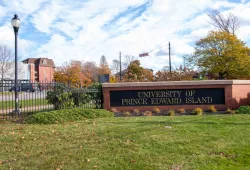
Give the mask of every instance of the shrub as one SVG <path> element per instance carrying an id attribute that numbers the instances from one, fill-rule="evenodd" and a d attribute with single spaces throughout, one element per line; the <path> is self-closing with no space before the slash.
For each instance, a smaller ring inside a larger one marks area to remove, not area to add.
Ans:
<path id="1" fill-rule="evenodd" d="M 145 116 L 152 116 L 152 112 L 150 111 L 146 111 L 142 114 Z"/>
<path id="2" fill-rule="evenodd" d="M 195 108 L 192 112 L 193 115 L 202 115 L 203 114 L 203 110 L 200 108 Z"/>
<path id="3" fill-rule="evenodd" d="M 132 116 L 131 115 L 131 113 L 127 111 L 125 112 L 123 112 L 123 116 L 128 117 Z"/>
<path id="4" fill-rule="evenodd" d="M 235 114 L 235 111 L 234 111 L 229 108 L 224 112 L 227 114 Z"/>
<path id="5" fill-rule="evenodd" d="M 137 109 L 134 109 L 133 112 L 136 116 L 137 115 L 141 112 Z"/>
<path id="6" fill-rule="evenodd" d="M 161 112 L 159 108 L 153 108 L 153 112 L 159 114 Z"/>
<path id="7" fill-rule="evenodd" d="M 68 108 L 71 108 L 75 106 L 79 107 L 85 104 L 89 104 L 91 102 L 92 106 L 96 108 L 103 108 L 102 91 L 101 85 L 97 83 L 94 84 L 87 89 L 89 91 L 86 91 L 86 89 L 71 89 L 67 88 L 64 84 L 61 84 L 57 83 L 52 90 L 47 92 L 46 100 L 47 99 L 49 104 L 53 104 L 56 110 Z M 98 91 L 96 92 L 87 92 L 92 90 L 94 90 L 93 89 Z"/>
<path id="8" fill-rule="evenodd" d="M 177 112 L 177 113 L 182 114 L 184 114 L 186 112 L 185 109 L 181 108 L 182 109 L 178 109 Z"/>
<path id="9" fill-rule="evenodd" d="M 79 107 L 90 102 L 91 101 L 91 97 L 90 94 L 86 93 L 84 90 L 80 89 L 74 89 L 76 90 L 72 90 L 70 91 L 72 95 L 70 96 L 73 100 L 75 106 Z"/>
<path id="10" fill-rule="evenodd" d="M 56 110 L 62 109 L 65 108 L 69 108 L 74 106 L 74 101 L 73 103 L 72 95 L 71 93 L 66 91 L 66 87 L 62 84 L 56 84 L 56 85 L 52 91 L 48 91 L 47 94 L 46 99 L 48 100 L 48 104 L 53 104 Z"/>
<path id="11" fill-rule="evenodd" d="M 175 114 L 175 110 L 169 110 L 168 115 L 170 116 L 174 116 Z"/>
<path id="12" fill-rule="evenodd" d="M 213 113 L 216 112 L 217 112 L 217 111 L 214 105 L 212 105 L 208 107 L 208 111 Z"/>
<path id="13" fill-rule="evenodd" d="M 104 108 L 103 105 L 103 99 L 102 88 L 102 84 L 100 83 L 96 83 L 92 84 L 88 89 L 90 90 L 92 89 L 96 90 L 97 88 L 98 92 L 93 92 L 89 93 L 91 100 L 94 101 L 95 106 L 97 109 L 101 109 Z"/>
<path id="14" fill-rule="evenodd" d="M 68 109 L 56 110 L 48 112 L 39 112 L 34 114 L 30 116 L 25 118 L 24 123 L 35 124 L 49 124 L 66 122 L 73 121 L 85 120 L 87 118 L 91 119 L 105 117 L 112 117 L 114 116 L 113 113 L 103 109 L 89 109 L 79 108 L 75 108 L 73 109 Z"/>
<path id="15" fill-rule="evenodd" d="M 240 106 L 236 111 L 237 114 L 250 114 L 250 106 Z"/>
<path id="16" fill-rule="evenodd" d="M 118 112 L 116 108 L 112 108 L 111 110 L 112 112 L 117 113 Z"/>

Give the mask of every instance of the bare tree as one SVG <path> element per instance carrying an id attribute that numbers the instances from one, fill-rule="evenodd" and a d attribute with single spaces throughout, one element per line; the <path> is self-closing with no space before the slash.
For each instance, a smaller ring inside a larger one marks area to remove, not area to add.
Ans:
<path id="1" fill-rule="evenodd" d="M 225 16 L 217 10 L 212 10 L 208 15 L 211 20 L 211 22 L 210 23 L 217 28 L 222 31 L 224 31 L 233 34 L 234 36 L 236 31 L 239 27 L 239 20 L 237 16 L 236 16 L 232 13 L 230 13 L 226 16 Z"/>
<path id="2" fill-rule="evenodd" d="M 115 75 L 116 74 L 119 72 L 120 72 L 120 61 L 118 60 L 113 60 L 112 62 L 111 69 Z"/>
<path id="3" fill-rule="evenodd" d="M 100 65 L 106 65 L 104 66 L 108 65 L 107 60 L 106 62 L 106 57 L 103 55 L 102 54 L 100 61 Z"/>
<path id="4" fill-rule="evenodd" d="M 136 59 L 134 56 L 130 55 L 125 55 L 124 58 L 123 65 L 125 69 L 127 69 L 131 62 L 135 61 Z"/>
<path id="5" fill-rule="evenodd" d="M 14 56 L 12 50 L 5 45 L 0 45 L 0 73 L 1 79 L 5 79 L 4 78 L 9 71 L 13 69 L 11 69 L 13 66 Z"/>

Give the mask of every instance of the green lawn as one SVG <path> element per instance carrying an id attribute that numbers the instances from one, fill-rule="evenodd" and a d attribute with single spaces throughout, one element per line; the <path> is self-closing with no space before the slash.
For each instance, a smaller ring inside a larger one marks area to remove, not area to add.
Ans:
<path id="1" fill-rule="evenodd" d="M 46 99 L 44 98 L 40 98 L 42 99 L 37 99 L 21 100 L 19 102 L 19 106 L 20 104 L 22 108 L 32 106 L 37 106 L 41 105 L 43 106 L 48 104 Z M 13 108 L 15 107 L 15 103 L 14 99 L 10 101 L 1 101 L 0 104 L 0 109 L 6 109 Z"/>
<path id="2" fill-rule="evenodd" d="M 13 92 L 0 92 L 0 96 L 1 96 L 4 95 L 2 96 L 9 95 L 13 95 L 15 93 Z M 21 94 L 23 92 L 18 92 L 18 94 Z"/>
<path id="3" fill-rule="evenodd" d="M 63 124 L 45 125 L 30 125 L 7 123 L 0 124 L 0 169 L 53 169 L 89 169 L 120 170 L 124 169 L 145 170 L 149 169 L 156 170 L 161 170 L 171 169 L 175 170 L 184 169 L 250 169 L 250 115 L 212 115 L 208 116 L 187 116 L 165 117 L 145 117 L 123 118 L 111 118 L 88 120 L 81 122 L 72 122 Z M 165 128 L 165 126 L 170 126 L 173 128 Z"/>

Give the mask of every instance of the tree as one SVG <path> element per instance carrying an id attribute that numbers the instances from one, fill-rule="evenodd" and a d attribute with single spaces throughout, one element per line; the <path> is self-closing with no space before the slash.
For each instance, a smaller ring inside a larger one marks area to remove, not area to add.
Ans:
<path id="1" fill-rule="evenodd" d="M 124 57 L 123 66 L 126 70 L 127 69 L 131 62 L 135 61 L 136 59 L 134 56 L 130 55 L 125 55 Z"/>
<path id="2" fill-rule="evenodd" d="M 12 50 L 5 45 L 0 45 L 0 77 L 1 75 L 0 79 L 4 79 L 5 75 L 10 72 L 8 71 L 13 69 L 11 69 L 13 66 L 14 56 Z"/>
<path id="3" fill-rule="evenodd" d="M 116 83 L 117 82 L 117 78 L 113 75 L 111 75 L 110 78 L 110 83 Z"/>
<path id="4" fill-rule="evenodd" d="M 89 62 L 84 62 L 82 65 L 82 71 L 84 75 L 85 75 L 90 79 L 91 79 L 92 82 L 97 82 L 98 80 L 98 68 L 95 63 L 96 62 L 87 61 Z"/>
<path id="5" fill-rule="evenodd" d="M 111 70 L 112 70 L 114 74 L 116 74 L 120 72 L 120 61 L 118 60 L 114 60 L 112 61 Z"/>
<path id="6" fill-rule="evenodd" d="M 246 78 L 250 76 L 250 58 L 248 55 L 250 49 L 245 45 L 245 43 L 240 40 L 234 35 L 227 32 L 217 31 L 211 31 L 207 37 L 201 39 L 196 43 L 195 50 L 194 54 L 189 57 L 188 61 L 192 63 L 202 70 L 206 72 L 210 72 L 218 75 L 218 79 Z"/>
<path id="7" fill-rule="evenodd" d="M 106 62 L 106 57 L 103 55 L 102 54 L 100 61 L 100 65 L 108 65 L 107 60 Z"/>
<path id="8" fill-rule="evenodd" d="M 216 10 L 212 10 L 208 15 L 211 20 L 211 24 L 217 28 L 221 31 L 223 31 L 235 35 L 235 33 L 239 26 L 239 19 L 232 13 L 230 13 L 226 16 L 222 14 L 218 11 Z"/>
<path id="9" fill-rule="evenodd" d="M 180 70 L 173 70 L 171 73 L 167 70 L 158 71 L 155 75 L 155 81 L 188 81 L 192 80 L 194 75 L 195 75 L 195 72 L 192 70 L 187 69 L 184 69 Z"/>
<path id="10" fill-rule="evenodd" d="M 125 75 L 123 80 L 127 82 L 141 81 L 140 80 L 142 79 L 143 71 L 143 67 L 140 66 L 140 61 L 138 60 L 134 60 L 136 61 L 131 62 L 128 67 L 127 69 L 127 73 Z"/>
<path id="11" fill-rule="evenodd" d="M 103 54 L 103 56 L 101 56 L 99 69 L 98 70 L 99 75 L 102 74 L 110 74 L 111 72 L 111 71 L 106 60 L 106 58 Z"/>
<path id="12" fill-rule="evenodd" d="M 144 69 L 144 68 L 140 66 L 140 62 L 139 60 L 135 60 L 131 62 L 127 69 L 127 73 L 124 76 L 124 77 L 123 81 L 128 82 L 133 82 L 138 81 L 142 82 L 149 81 L 153 81 L 153 74 L 152 70 L 146 69 Z"/>
<path id="13" fill-rule="evenodd" d="M 154 80 L 153 71 L 154 70 L 147 69 L 143 69 L 143 81 L 152 82 Z"/>
<path id="14" fill-rule="evenodd" d="M 59 82 L 63 82 L 69 85 L 71 85 L 75 87 L 85 87 L 91 84 L 91 79 L 89 78 L 84 74 L 83 73 L 81 69 L 82 69 L 82 66 L 80 61 L 70 61 L 72 62 L 63 67 L 59 68 L 58 69 L 54 74 L 54 77 L 55 81 Z"/>

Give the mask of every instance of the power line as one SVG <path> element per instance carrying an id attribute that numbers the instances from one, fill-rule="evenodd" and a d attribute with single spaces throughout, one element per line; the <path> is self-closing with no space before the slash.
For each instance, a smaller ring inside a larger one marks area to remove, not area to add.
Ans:
<path id="1" fill-rule="evenodd" d="M 160 49 L 166 46 L 168 46 L 168 44 L 166 45 L 164 45 L 154 49 L 148 52 L 149 53 L 150 53 L 158 49 Z"/>

